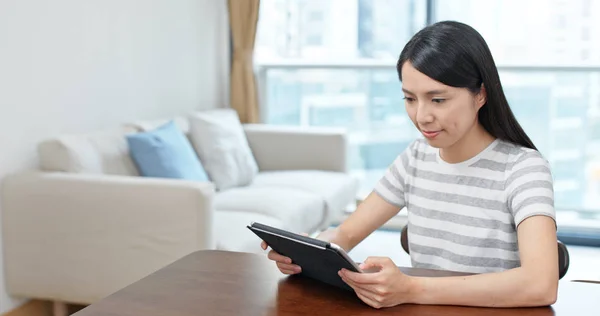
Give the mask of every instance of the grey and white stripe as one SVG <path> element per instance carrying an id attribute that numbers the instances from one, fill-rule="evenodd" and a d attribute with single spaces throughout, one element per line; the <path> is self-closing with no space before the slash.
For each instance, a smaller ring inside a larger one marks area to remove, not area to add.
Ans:
<path id="1" fill-rule="evenodd" d="M 496 140 L 477 156 L 458 164 L 448 164 L 441 159 L 438 149 L 432 147 L 419 138 L 398 157 L 375 187 L 375 192 L 387 201 L 401 208 L 406 207 L 408 211 L 410 252 L 413 265 L 417 267 L 443 269 L 478 273 L 500 271 L 520 266 L 516 228 L 525 219 L 535 215 L 549 216 L 555 220 L 553 181 L 549 165 L 539 152 L 503 141 Z"/>

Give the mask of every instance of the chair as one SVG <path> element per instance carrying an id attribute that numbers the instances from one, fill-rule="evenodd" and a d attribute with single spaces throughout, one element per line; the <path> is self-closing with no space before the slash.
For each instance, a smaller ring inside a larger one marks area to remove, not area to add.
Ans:
<path id="1" fill-rule="evenodd" d="M 565 276 L 567 272 L 569 267 L 570 261 L 569 253 L 566 245 L 559 240 L 558 242 L 559 268 L 559 279 L 561 279 Z M 401 235 L 401 243 L 402 247 L 407 254 L 409 254 L 408 229 L 408 225 L 405 225 L 402 230 Z"/>

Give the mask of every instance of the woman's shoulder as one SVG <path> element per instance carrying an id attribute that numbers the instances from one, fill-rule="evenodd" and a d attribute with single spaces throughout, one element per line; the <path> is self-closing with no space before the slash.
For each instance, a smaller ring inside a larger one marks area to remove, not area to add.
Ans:
<path id="1" fill-rule="evenodd" d="M 548 161 L 539 150 L 530 148 L 504 140 L 499 140 L 496 150 L 506 155 L 506 159 L 508 163 L 507 171 L 511 172 L 515 172 L 524 168 L 539 167 L 549 169 L 549 163 Z"/>

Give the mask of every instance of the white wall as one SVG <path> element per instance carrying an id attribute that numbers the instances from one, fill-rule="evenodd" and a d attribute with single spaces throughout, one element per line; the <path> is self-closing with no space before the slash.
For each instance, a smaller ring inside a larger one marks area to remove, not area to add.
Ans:
<path id="1" fill-rule="evenodd" d="M 227 106 L 229 51 L 226 0 L 0 0 L 0 178 L 9 173 L 37 166 L 36 145 L 41 139 L 59 134 L 91 131 L 133 120 L 158 118 L 184 113 L 196 109 Z M 0 313 L 15 307 L 21 302 L 9 297 L 4 286 L 4 269 L 0 265 Z"/>

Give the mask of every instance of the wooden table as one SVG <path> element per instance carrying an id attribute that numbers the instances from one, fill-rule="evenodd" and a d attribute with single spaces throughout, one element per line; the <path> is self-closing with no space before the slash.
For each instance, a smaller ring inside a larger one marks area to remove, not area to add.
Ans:
<path id="1" fill-rule="evenodd" d="M 487 315 L 491 316 L 506 315 L 523 315 L 536 316 L 559 315 L 600 315 L 600 285 L 595 284 L 561 281 L 558 302 L 551 307 L 537 308 L 499 309 L 476 308 L 452 306 L 433 306 L 405 305 L 377 310 L 370 307 L 360 301 L 353 292 L 339 289 L 313 280 L 298 276 L 286 277 L 278 271 L 273 263 L 261 255 L 218 251 L 200 251 L 185 257 L 75 314 L 79 316 L 108 316 L 112 315 L 133 316 L 143 315 L 147 316 L 250 315 L 399 315 L 407 316 L 416 315 Z M 453 273 L 419 269 L 400 268 L 406 273 L 413 275 L 445 276 Z"/>

